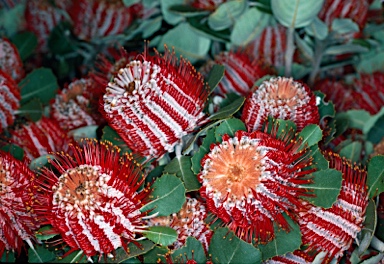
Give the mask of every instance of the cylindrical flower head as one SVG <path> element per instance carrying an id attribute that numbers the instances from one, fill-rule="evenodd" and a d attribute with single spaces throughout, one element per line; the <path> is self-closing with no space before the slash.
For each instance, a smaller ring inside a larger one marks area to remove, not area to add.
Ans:
<path id="1" fill-rule="evenodd" d="M 309 169 L 312 160 L 305 152 L 297 150 L 301 143 L 294 140 L 287 134 L 281 139 L 269 134 L 259 131 L 250 132 L 237 131 L 232 139 L 227 135 L 222 136 L 222 143 L 212 144 L 209 153 L 205 155 L 201 162 L 202 169 L 198 176 L 199 181 L 203 184 L 200 190 L 202 197 L 206 199 L 207 209 L 219 218 L 243 240 L 257 242 L 267 242 L 274 238 L 274 222 L 285 230 L 289 230 L 289 226 L 282 213 L 294 208 L 299 208 L 302 204 L 299 197 L 309 195 L 304 189 L 299 187 L 300 184 L 307 184 L 311 181 L 303 178 L 308 174 L 312 173 L 314 169 Z"/>
<path id="2" fill-rule="evenodd" d="M 205 116 L 203 111 L 208 95 L 208 90 L 205 85 L 201 74 L 197 72 L 191 64 L 183 58 L 178 62 L 175 54 L 166 49 L 164 56 L 158 54 L 151 56 L 145 54 L 127 63 L 125 67 L 121 68 L 118 73 L 108 85 L 106 89 L 106 93 L 103 97 L 103 103 L 101 111 L 111 127 L 115 129 L 120 136 L 132 150 L 144 156 L 158 158 L 167 152 L 172 152 L 175 146 L 183 136 L 196 129 Z"/>
<path id="3" fill-rule="evenodd" d="M 312 255 L 300 250 L 295 250 L 294 252 L 290 252 L 283 255 L 277 256 L 270 259 L 262 263 L 265 264 L 312 264 L 316 256 L 312 254 Z"/>
<path id="4" fill-rule="evenodd" d="M 25 71 L 24 73 L 23 63 L 20 57 L 17 47 L 6 38 L 5 39 L 4 37 L 0 39 L 0 69 L 7 73 L 16 82 L 18 82 L 24 77 Z"/>
<path id="5" fill-rule="evenodd" d="M 225 66 L 225 72 L 223 77 L 214 91 L 214 93 L 223 96 L 232 92 L 242 96 L 246 96 L 250 93 L 255 81 L 268 74 L 275 74 L 275 72 L 272 68 L 261 63 L 242 50 L 236 50 L 238 51 L 223 52 L 217 55 L 214 60 L 208 61 L 200 70 L 200 72 L 207 77 L 214 64 L 219 64 Z"/>
<path id="6" fill-rule="evenodd" d="M 302 130 L 306 125 L 319 123 L 320 118 L 315 96 L 308 86 L 303 83 L 295 81 L 291 78 L 281 77 L 274 77 L 261 83 L 261 85 L 251 94 L 247 98 L 245 102 L 242 114 L 242 121 L 246 124 L 248 131 L 260 130 L 263 124 L 269 116 L 273 117 L 277 119 L 290 120 L 294 122 L 297 126 L 298 131 Z"/>
<path id="7" fill-rule="evenodd" d="M 2 256 L 5 250 L 10 251 L 14 251 L 19 253 L 24 246 L 24 240 L 30 245 L 32 245 L 32 241 L 35 242 L 34 233 L 39 227 L 36 214 L 34 210 L 35 199 L 33 195 L 33 186 L 32 182 L 35 177 L 33 172 L 29 169 L 27 164 L 16 159 L 8 153 L 0 151 L 0 236 L 0 257 Z"/>
<path id="8" fill-rule="evenodd" d="M 63 152 L 57 153 L 50 163 L 56 170 L 43 168 L 41 176 L 37 179 L 41 203 L 40 210 L 43 224 L 50 224 L 61 236 L 71 249 L 69 253 L 79 249 L 88 257 L 97 255 L 102 256 L 112 254 L 118 247 L 125 247 L 130 242 L 134 241 L 145 228 L 143 219 L 148 213 L 139 211 L 147 201 L 149 192 L 146 187 L 139 191 L 144 181 L 144 177 L 136 164 L 129 155 L 125 154 L 121 157 L 118 148 L 109 143 L 101 143 L 90 140 L 85 141 L 71 145 L 73 156 Z"/>
<path id="9" fill-rule="evenodd" d="M 64 151 L 68 150 L 68 144 L 74 140 L 63 130 L 62 130 L 58 123 L 55 121 L 46 117 L 41 117 L 43 118 L 36 122 L 29 122 L 18 127 L 10 131 L 11 135 L 11 142 L 23 148 L 25 154 L 28 159 L 32 160 L 39 157 L 51 153 L 49 152 Z"/>
<path id="10" fill-rule="evenodd" d="M 127 8 L 121 0 L 78 0 L 73 2 L 73 4 L 68 12 L 73 22 L 74 33 L 78 38 L 89 41 L 93 39 L 122 33 L 132 22 L 138 15 L 139 10 L 137 9 L 137 5 Z"/>
<path id="11" fill-rule="evenodd" d="M 343 256 L 345 250 L 349 249 L 353 241 L 362 228 L 366 210 L 368 203 L 368 195 L 366 183 L 367 172 L 356 165 L 352 165 L 350 161 L 342 158 L 337 154 L 332 152 L 325 152 L 325 156 L 329 163 L 329 167 L 341 171 L 343 175 L 342 185 L 340 193 L 336 201 L 331 208 L 327 209 L 313 206 L 308 211 L 301 214 L 299 218 L 299 223 L 302 235 L 302 244 L 308 246 L 306 251 L 310 251 L 314 250 L 326 253 L 325 260 L 330 261 L 334 258 L 338 259 Z"/>
<path id="12" fill-rule="evenodd" d="M 98 97 L 102 97 L 102 93 L 99 93 L 98 85 L 92 78 L 84 78 L 76 79 L 71 82 L 57 94 L 51 105 L 51 118 L 57 121 L 60 127 L 65 130 L 72 130 L 84 126 L 95 125 L 100 123 L 102 119 L 101 115 L 98 111 L 99 104 Z"/>
<path id="13" fill-rule="evenodd" d="M 0 70 L 0 131 L 4 130 L 4 129 L 13 124 L 15 117 L 15 111 L 19 108 L 20 104 L 20 92 L 16 82 L 6 73 Z"/>

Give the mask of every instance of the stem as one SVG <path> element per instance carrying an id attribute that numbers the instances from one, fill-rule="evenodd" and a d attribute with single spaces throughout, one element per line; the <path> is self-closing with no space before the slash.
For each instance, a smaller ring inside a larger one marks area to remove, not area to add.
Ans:
<path id="1" fill-rule="evenodd" d="M 286 77 L 290 77 L 291 75 L 293 59 L 293 55 L 296 47 L 295 48 L 294 41 L 294 34 L 295 30 L 293 27 L 289 27 L 287 33 L 287 46 L 285 56 L 285 75 Z"/>
<path id="2" fill-rule="evenodd" d="M 312 87 L 314 83 L 319 71 L 320 71 L 320 67 L 323 55 L 323 50 L 324 52 L 325 45 L 324 41 L 318 40 L 320 39 L 315 38 L 315 51 L 313 63 L 312 71 L 309 77 L 308 84 Z"/>

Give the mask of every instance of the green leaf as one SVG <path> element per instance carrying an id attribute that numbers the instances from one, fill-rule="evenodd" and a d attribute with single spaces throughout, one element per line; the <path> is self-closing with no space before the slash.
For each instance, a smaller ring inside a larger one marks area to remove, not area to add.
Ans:
<path id="1" fill-rule="evenodd" d="M 24 156 L 24 150 L 19 146 L 12 144 L 9 144 L 2 146 L 0 149 L 4 151 L 4 152 L 8 152 L 14 157 L 19 160 L 23 160 Z"/>
<path id="2" fill-rule="evenodd" d="M 154 214 L 158 212 L 158 216 L 167 216 L 173 213 L 179 212 L 186 200 L 185 193 L 185 188 L 181 180 L 177 176 L 165 174 L 156 180 L 152 186 L 153 190 L 151 194 L 151 201 L 144 206 L 141 210 L 142 212 L 153 209 L 150 214 Z"/>
<path id="3" fill-rule="evenodd" d="M 303 140 L 300 148 L 299 150 L 310 147 L 318 143 L 322 138 L 322 131 L 319 126 L 314 124 L 311 124 L 307 126 L 303 128 L 303 130 L 299 133 L 298 137 Z"/>
<path id="4" fill-rule="evenodd" d="M 160 2 L 161 6 L 161 10 L 165 21 L 169 24 L 171 25 L 175 25 L 179 23 L 184 20 L 184 17 L 180 15 L 175 13 L 170 10 L 171 6 L 177 5 L 184 4 L 184 0 L 161 0 Z M 156 2 L 154 1 L 152 0 L 152 2 Z"/>
<path id="5" fill-rule="evenodd" d="M 208 78 L 207 76 L 207 81 L 210 92 L 213 92 L 216 87 L 223 77 L 225 72 L 225 67 L 222 65 L 216 64 L 215 63 L 210 71 Z"/>
<path id="6" fill-rule="evenodd" d="M 261 263 L 261 255 L 260 251 L 251 244 L 247 243 L 235 236 L 235 234 L 227 228 L 218 228 L 214 233 L 211 239 L 209 250 L 209 254 L 213 263 Z"/>
<path id="7" fill-rule="evenodd" d="M 363 147 L 361 142 L 357 141 L 355 141 L 343 147 L 340 151 L 340 156 L 344 157 L 352 161 L 353 162 L 359 162 L 359 161 L 361 158 L 362 149 Z"/>
<path id="8" fill-rule="evenodd" d="M 371 116 L 370 115 L 366 110 L 347 110 L 349 111 L 338 113 L 336 114 L 336 118 L 344 118 L 348 120 L 349 120 L 349 128 L 353 128 L 361 130 L 363 130 L 367 120 L 369 120 Z"/>
<path id="9" fill-rule="evenodd" d="M 260 250 L 264 261 L 275 256 L 279 255 L 283 255 L 289 252 L 292 252 L 300 247 L 301 243 L 301 237 L 300 228 L 297 223 L 292 220 L 286 215 L 284 213 L 284 217 L 287 221 L 291 229 L 289 232 L 287 232 L 281 229 L 275 224 L 274 225 L 275 239 L 267 244 L 261 244 L 257 246 Z"/>
<path id="10" fill-rule="evenodd" d="M 384 51 L 380 51 L 374 50 L 373 51 L 366 53 L 361 54 L 359 58 L 358 62 L 356 66 L 356 70 L 360 73 L 366 73 L 371 74 L 376 71 L 381 71 L 384 67 Z"/>
<path id="11" fill-rule="evenodd" d="M 200 35 L 194 31 L 188 23 L 184 22 L 179 24 L 173 28 L 167 31 L 163 36 L 158 45 L 158 50 L 163 52 L 165 43 L 169 48 L 174 48 L 177 55 L 181 55 L 186 58 L 192 63 L 194 63 L 198 60 L 204 60 L 210 48 L 211 40 L 205 37 Z"/>
<path id="12" fill-rule="evenodd" d="M 222 137 L 224 134 L 228 134 L 231 138 L 232 137 L 234 136 L 236 131 L 241 130 L 246 131 L 246 129 L 245 124 L 239 119 L 235 118 L 231 118 L 225 120 L 216 128 L 215 133 L 216 142 L 220 142 L 222 141 Z"/>
<path id="13" fill-rule="evenodd" d="M 230 104 L 222 108 L 215 113 L 209 116 L 209 119 L 212 120 L 218 120 L 230 117 L 231 116 L 236 113 L 240 109 L 243 104 L 245 100 L 245 98 L 244 97 L 240 97 L 234 101 Z"/>
<path id="14" fill-rule="evenodd" d="M 60 257 L 53 261 L 50 262 L 52 263 L 89 263 L 88 259 L 87 258 L 82 250 L 76 250 L 64 258 Z"/>
<path id="15" fill-rule="evenodd" d="M 29 263 L 33 263 L 50 262 L 56 259 L 56 255 L 45 246 L 44 245 L 36 244 L 36 243 L 33 245 L 35 250 L 34 250 L 31 248 L 29 248 L 28 253 L 28 261 Z"/>
<path id="16" fill-rule="evenodd" d="M 55 156 L 51 155 L 46 154 L 48 155 L 43 155 L 37 158 L 32 160 L 29 165 L 29 168 L 34 171 L 40 171 L 43 167 L 48 166 L 49 166 L 48 158 L 49 156 L 52 160 L 54 157 Z"/>
<path id="17" fill-rule="evenodd" d="M 336 115 L 335 119 L 335 127 L 336 131 L 334 135 L 334 138 L 336 138 L 341 135 L 345 132 L 346 132 L 350 125 L 350 121 L 348 118 L 348 117 L 341 115 Z"/>
<path id="18" fill-rule="evenodd" d="M 122 0 L 125 6 L 128 7 L 132 6 L 133 5 L 141 2 L 141 0 Z"/>
<path id="19" fill-rule="evenodd" d="M 315 37 L 316 39 L 323 40 L 328 36 L 328 26 L 322 21 L 317 17 L 315 17 L 312 22 L 307 26 L 305 28 L 305 32 L 311 36 Z"/>
<path id="20" fill-rule="evenodd" d="M 314 191 L 315 197 L 301 197 L 306 200 L 317 206 L 324 208 L 330 208 L 337 199 L 341 189 L 342 179 L 342 172 L 334 169 L 325 169 L 312 173 L 313 179 L 313 183 L 306 185 L 301 186 Z"/>
<path id="21" fill-rule="evenodd" d="M 208 17 L 208 23 L 209 27 L 216 31 L 223 30 L 228 28 L 233 25 L 240 15 L 245 11 L 247 4 L 245 0 L 237 0 L 235 1 L 230 1 L 220 4 L 216 10 Z"/>
<path id="22" fill-rule="evenodd" d="M 380 142 L 384 136 L 384 106 L 378 113 L 372 116 L 367 120 L 366 120 L 365 124 L 363 128 L 363 134 L 367 135 L 367 140 L 371 141 L 372 143 L 376 144 Z"/>
<path id="23" fill-rule="evenodd" d="M 164 169 L 164 173 L 172 174 L 176 174 L 176 176 L 180 178 L 183 182 L 187 192 L 199 190 L 200 186 L 200 184 L 197 179 L 191 168 L 192 168 L 191 157 L 185 156 L 179 156 L 181 157 L 176 157 L 173 159 L 171 161 L 168 165 L 166 165 Z"/>
<path id="24" fill-rule="evenodd" d="M 126 252 L 122 247 L 121 247 L 116 250 L 114 254 L 114 257 L 113 262 L 116 263 L 122 263 L 128 259 L 145 254 L 151 250 L 155 247 L 155 245 L 152 241 L 148 240 L 145 240 L 141 241 L 137 241 L 134 243 L 132 242 L 128 244 L 128 248 Z"/>
<path id="25" fill-rule="evenodd" d="M 201 163 L 200 165 L 201 160 L 210 150 L 210 145 L 215 142 L 215 130 L 216 129 L 212 128 L 207 131 L 205 138 L 204 138 L 202 143 L 199 147 L 198 151 L 195 153 L 191 159 L 192 167 L 193 172 L 197 175 L 200 172 L 201 168 Z"/>
<path id="26" fill-rule="evenodd" d="M 24 26 L 21 24 L 25 23 L 24 15 L 25 13 L 25 4 L 20 3 L 15 5 L 12 9 L 8 9 L 4 8 L 0 9 L 0 33 L 2 33 L 7 36 L 11 36 L 15 34 L 20 31 L 20 29 Z M 1 32 L 3 31 L 3 28 L 5 32 Z"/>
<path id="27" fill-rule="evenodd" d="M 101 141 L 108 141 L 117 146 L 121 149 L 121 153 L 130 153 L 132 152 L 123 140 L 116 131 L 112 128 L 108 126 L 105 126 L 102 130 L 102 134 Z"/>
<path id="28" fill-rule="evenodd" d="M 2 255 L 1 257 L 0 255 L 0 263 L 15 263 L 16 261 L 15 255 L 14 252 L 9 251 L 5 250 L 4 251 Z"/>
<path id="29" fill-rule="evenodd" d="M 34 33 L 27 31 L 19 33 L 18 33 L 11 38 L 12 42 L 14 43 L 18 50 L 20 56 L 23 61 L 25 61 L 34 51 L 37 46 L 38 42 L 36 35 Z"/>
<path id="30" fill-rule="evenodd" d="M 165 256 L 169 251 L 170 250 L 166 247 L 163 247 L 157 246 L 155 247 L 147 253 L 143 255 L 144 261 L 144 263 L 167 263 Z"/>
<path id="31" fill-rule="evenodd" d="M 201 9 L 196 8 L 190 5 L 187 5 L 184 4 L 180 5 L 172 5 L 169 9 L 170 12 L 186 17 L 190 17 L 200 15 L 205 15 L 209 14 L 209 11 Z"/>
<path id="32" fill-rule="evenodd" d="M 263 129 L 261 129 L 261 130 L 265 129 L 265 125 L 268 125 L 267 130 L 266 130 L 268 134 L 270 134 L 274 133 L 278 139 L 279 138 L 286 137 L 287 133 L 287 132 L 292 134 L 292 137 L 296 131 L 297 127 L 295 123 L 293 121 L 289 120 L 277 119 L 270 116 L 268 116 L 268 122 L 263 124 Z M 276 132 L 272 132 L 272 129 L 276 129 L 276 125 L 278 128 Z"/>
<path id="33" fill-rule="evenodd" d="M 370 199 L 368 205 L 366 209 L 365 218 L 363 225 L 363 227 L 359 234 L 357 236 L 359 240 L 359 243 L 358 252 L 360 256 L 367 250 L 371 242 L 374 235 L 376 229 L 377 219 L 377 215 L 375 202 L 371 199 Z"/>
<path id="34" fill-rule="evenodd" d="M 204 249 L 200 241 L 193 237 L 187 237 L 186 241 L 184 246 L 174 251 L 172 254 L 173 263 L 187 263 L 187 260 L 193 260 L 197 263 L 206 263 L 206 258 Z"/>
<path id="35" fill-rule="evenodd" d="M 316 104 L 317 104 L 320 116 L 320 120 L 322 120 L 327 117 L 335 117 L 336 112 L 333 103 L 329 101 L 326 102 L 324 99 L 325 99 L 325 94 L 319 91 L 314 91 L 314 93 L 316 97 Z"/>
<path id="36" fill-rule="evenodd" d="M 312 23 L 323 6 L 324 0 L 293 0 L 289 1 L 285 0 L 271 0 L 271 5 L 272 11 L 275 17 L 280 23 L 286 27 L 291 28 L 299 28 L 307 26 Z"/>
<path id="37" fill-rule="evenodd" d="M 377 196 L 384 191 L 384 156 L 382 155 L 378 155 L 373 157 L 369 160 L 368 167 L 367 172 L 368 170 L 367 182 L 368 188 L 369 198 L 375 197 Z"/>
<path id="38" fill-rule="evenodd" d="M 317 145 L 314 145 L 310 147 L 310 155 L 313 159 L 313 166 L 319 170 L 325 170 L 329 168 L 329 163 L 325 158 Z"/>
<path id="39" fill-rule="evenodd" d="M 324 52 L 324 55 L 331 55 L 335 56 L 344 54 L 353 53 L 361 53 L 369 51 L 370 50 L 365 47 L 357 44 L 343 44 L 339 45 L 336 45 L 328 47 Z"/>
<path id="40" fill-rule="evenodd" d="M 51 69 L 45 68 L 39 68 L 34 70 L 30 73 L 18 84 L 21 89 L 21 100 L 20 102 L 22 105 L 34 98 L 38 98 L 45 105 L 49 104 L 49 101 L 54 98 L 56 94 L 59 87 L 56 78 Z"/>
<path id="41" fill-rule="evenodd" d="M 74 40 L 74 39 L 71 34 L 71 25 L 68 21 L 64 21 L 62 22 L 61 22 L 52 29 L 48 39 L 48 46 L 51 52 L 55 54 L 58 54 L 63 55 L 75 51 Z"/>
<path id="42" fill-rule="evenodd" d="M 141 21 L 139 27 L 134 31 L 138 33 L 140 32 L 142 33 L 142 37 L 143 39 L 147 39 L 154 35 L 154 33 L 161 29 L 162 22 L 163 18 L 162 16 L 157 16 L 153 18 L 144 19 L 146 20 Z"/>
<path id="43" fill-rule="evenodd" d="M 97 133 L 98 125 L 88 125 L 90 126 L 85 126 L 75 129 L 72 130 L 68 132 L 68 135 L 73 137 L 76 141 L 80 141 L 81 139 L 88 138 L 92 138 L 96 139 L 98 138 Z"/>
<path id="44" fill-rule="evenodd" d="M 56 236 L 60 235 L 60 232 L 54 230 L 52 226 L 50 225 L 46 225 L 42 227 L 36 232 L 36 238 L 42 241 L 50 239 Z"/>
<path id="45" fill-rule="evenodd" d="M 300 51 L 308 60 L 312 62 L 314 58 L 314 50 L 313 45 L 304 39 L 306 37 L 302 38 L 296 31 L 294 35 L 295 39 L 295 42 Z M 307 70 L 311 68 L 307 66 Z"/>
<path id="46" fill-rule="evenodd" d="M 174 243 L 177 239 L 177 234 L 176 230 L 172 229 L 171 227 L 159 226 L 152 226 L 147 229 L 148 230 L 142 231 L 143 235 L 155 243 L 164 246 L 170 245 Z"/>
<path id="47" fill-rule="evenodd" d="M 32 98 L 31 100 L 22 105 L 21 106 L 17 111 L 16 113 L 21 116 L 26 118 L 34 122 L 36 122 L 41 119 L 41 118 L 43 114 L 43 107 L 39 99 L 40 98 Z"/>
<path id="48" fill-rule="evenodd" d="M 219 31 L 212 30 L 208 25 L 208 23 L 204 18 L 204 16 L 198 16 L 194 17 L 191 17 L 187 19 L 188 22 L 193 30 L 195 30 L 198 34 L 203 36 L 209 39 L 220 42 L 229 43 L 230 39 L 230 35 L 231 31 L 228 29 L 223 30 Z"/>
<path id="49" fill-rule="evenodd" d="M 336 18 L 332 20 L 331 30 L 339 34 L 343 34 L 359 32 L 359 27 L 352 19 L 348 18 Z"/>
<path id="50" fill-rule="evenodd" d="M 270 15 L 260 11 L 256 8 L 250 8 L 242 14 L 235 22 L 230 38 L 233 45 L 238 46 L 245 46 L 252 40 L 259 36 L 266 26 L 268 26 L 272 18 Z"/>

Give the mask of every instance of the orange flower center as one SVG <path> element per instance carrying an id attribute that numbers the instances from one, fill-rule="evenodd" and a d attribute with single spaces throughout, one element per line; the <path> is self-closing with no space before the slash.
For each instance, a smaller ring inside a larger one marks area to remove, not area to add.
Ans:
<path id="1" fill-rule="evenodd" d="M 278 78 L 272 85 L 270 93 L 270 98 L 276 101 L 282 101 L 286 106 L 287 104 L 290 108 L 297 104 L 297 100 L 303 100 L 305 97 L 305 95 L 301 89 L 299 89 L 300 85 L 292 80 L 294 79 L 288 78 Z"/>

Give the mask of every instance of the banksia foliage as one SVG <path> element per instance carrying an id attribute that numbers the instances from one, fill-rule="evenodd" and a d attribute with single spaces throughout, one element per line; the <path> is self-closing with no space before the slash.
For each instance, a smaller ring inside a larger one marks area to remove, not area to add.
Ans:
<path id="1" fill-rule="evenodd" d="M 107 86 L 106 93 L 103 97 L 102 113 L 105 118 L 132 150 L 144 156 L 158 158 L 167 152 L 173 152 L 175 146 L 185 135 L 194 130 L 205 117 L 203 110 L 208 94 L 208 90 L 205 85 L 201 74 L 196 72 L 194 68 L 189 62 L 182 58 L 178 61 L 175 55 L 166 49 L 164 56 L 157 53 L 153 56 L 146 54 L 137 57 L 137 60 L 132 60 L 124 67 L 120 68 L 119 72 Z"/>

